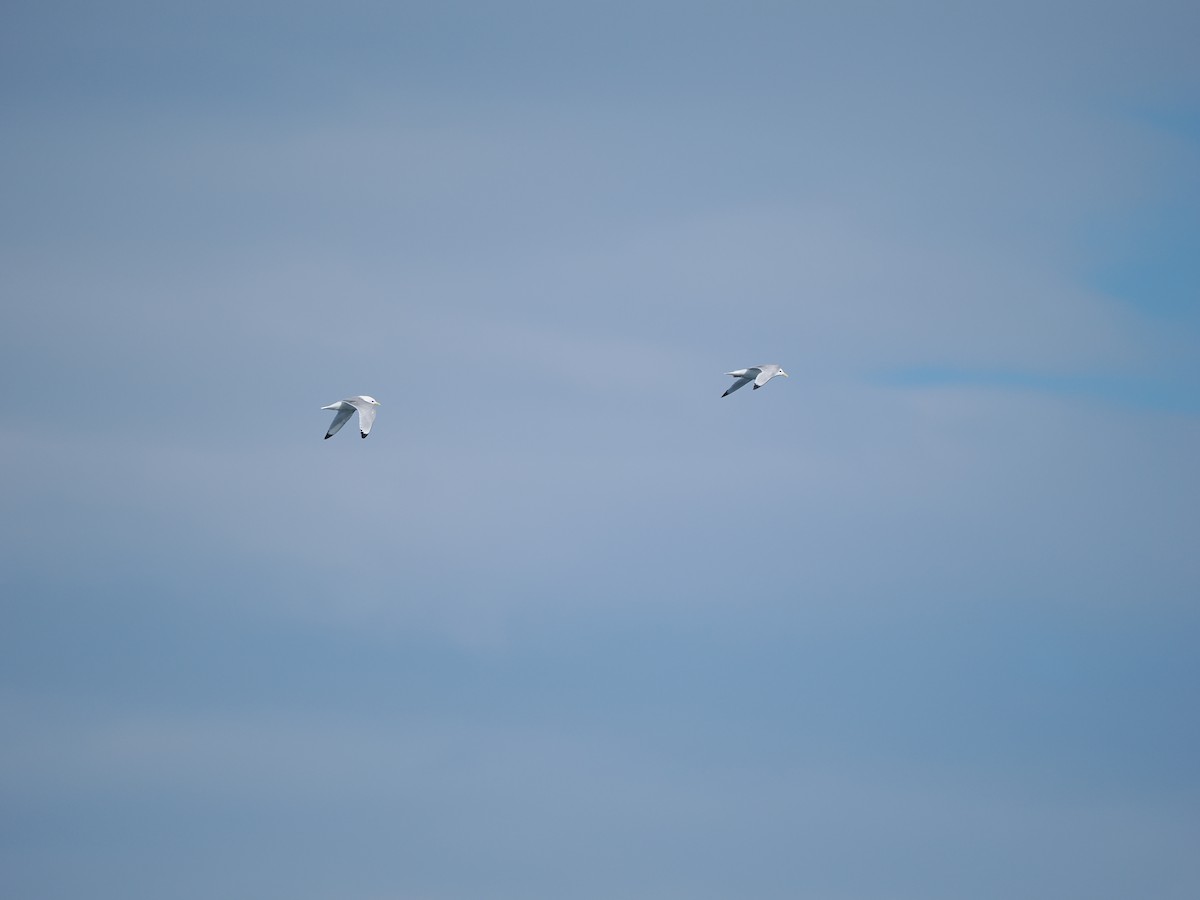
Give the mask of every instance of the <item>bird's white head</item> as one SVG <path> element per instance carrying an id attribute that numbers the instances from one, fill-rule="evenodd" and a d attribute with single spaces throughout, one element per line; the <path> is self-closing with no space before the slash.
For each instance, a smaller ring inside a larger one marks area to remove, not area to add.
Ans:
<path id="1" fill-rule="evenodd" d="M 373 405 L 380 406 L 379 402 L 372 397 L 366 395 L 362 395 L 362 399 Z"/>
<path id="2" fill-rule="evenodd" d="M 788 377 L 788 373 L 787 373 L 781 369 L 780 369 L 778 373 L 780 375 L 784 377 Z"/>

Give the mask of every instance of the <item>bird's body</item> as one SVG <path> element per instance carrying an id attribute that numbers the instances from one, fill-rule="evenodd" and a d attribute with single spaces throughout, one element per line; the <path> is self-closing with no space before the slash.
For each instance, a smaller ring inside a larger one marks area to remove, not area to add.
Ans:
<path id="1" fill-rule="evenodd" d="M 737 379 L 722 395 L 723 397 L 752 382 L 755 390 L 765 385 L 768 381 L 777 376 L 789 377 L 778 364 L 766 364 L 758 366 L 750 367 L 725 373 Z"/>
<path id="2" fill-rule="evenodd" d="M 336 434 L 356 411 L 358 412 L 361 437 L 365 439 L 369 434 L 376 415 L 376 409 L 380 404 L 374 398 L 364 395 L 360 395 L 341 400 L 321 408 L 327 410 L 333 410 L 336 414 L 326 434 L 325 440 Z"/>

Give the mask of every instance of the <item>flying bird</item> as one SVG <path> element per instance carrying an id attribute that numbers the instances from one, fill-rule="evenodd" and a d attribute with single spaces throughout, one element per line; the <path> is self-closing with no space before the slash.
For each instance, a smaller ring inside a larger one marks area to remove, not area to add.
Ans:
<path id="1" fill-rule="evenodd" d="M 787 373 L 777 364 L 766 364 L 733 371 L 726 374 L 737 379 L 721 396 L 724 397 L 753 381 L 755 391 L 777 375 L 787 377 Z"/>
<path id="2" fill-rule="evenodd" d="M 357 409 L 359 420 L 359 427 L 362 438 L 366 438 L 370 432 L 379 402 L 370 396 L 360 395 L 336 402 L 321 409 L 337 411 L 325 436 L 326 440 L 338 432 Z"/>

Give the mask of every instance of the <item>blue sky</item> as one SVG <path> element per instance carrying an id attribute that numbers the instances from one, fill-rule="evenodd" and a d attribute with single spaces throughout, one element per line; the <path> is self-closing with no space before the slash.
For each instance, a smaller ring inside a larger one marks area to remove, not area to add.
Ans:
<path id="1" fill-rule="evenodd" d="M 9 4 L 1 31 L 0 377 L 12 402 L 1 432 L 0 891 L 16 898 L 586 898 L 1193 898 L 1200 889 L 1200 725 L 1192 686 L 1200 681 L 1200 480 L 1200 129 L 1199 13 L 1185 3 L 890 4 L 674 3 L 208 4 Z M 362 392 L 383 402 L 371 439 L 322 439 L 331 401 Z M 720 400 L 729 369 L 778 360 L 792 377 Z"/>

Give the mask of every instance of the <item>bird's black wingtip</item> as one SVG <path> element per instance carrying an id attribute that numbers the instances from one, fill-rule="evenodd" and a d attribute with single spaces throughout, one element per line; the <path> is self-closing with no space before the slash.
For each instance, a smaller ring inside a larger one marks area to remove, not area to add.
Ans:
<path id="1" fill-rule="evenodd" d="M 325 440 L 328 440 L 331 436 L 332 438 L 332 434 L 326 434 L 324 437 Z"/>
<path id="2" fill-rule="evenodd" d="M 760 388 L 760 385 L 756 384 L 754 385 L 753 386 L 753 390 L 756 390 Z"/>
<path id="3" fill-rule="evenodd" d="M 368 434 L 365 432 L 360 432 L 361 436 L 363 439 L 367 438 Z"/>

